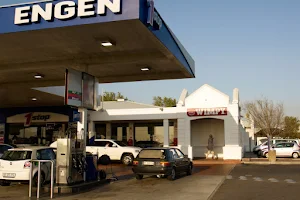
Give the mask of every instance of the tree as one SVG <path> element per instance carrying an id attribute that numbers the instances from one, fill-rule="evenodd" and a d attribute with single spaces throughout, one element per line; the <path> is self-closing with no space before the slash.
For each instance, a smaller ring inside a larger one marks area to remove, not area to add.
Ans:
<path id="1" fill-rule="evenodd" d="M 103 97 L 103 99 L 101 95 L 101 100 L 104 101 L 117 101 L 119 99 L 123 99 L 128 100 L 128 98 L 123 95 L 119 92 L 116 93 L 112 92 L 104 92 Z"/>
<path id="2" fill-rule="evenodd" d="M 167 97 L 163 97 L 163 98 L 159 96 L 154 96 L 153 99 L 153 105 L 163 107 L 175 107 L 177 102 L 176 103 L 176 99 Z"/>
<path id="3" fill-rule="evenodd" d="M 278 103 L 276 104 L 272 101 L 265 98 L 261 99 L 250 102 L 245 103 L 245 108 L 251 120 L 253 120 L 255 127 L 261 130 L 263 130 L 263 132 L 268 138 L 268 148 L 270 151 L 270 138 L 276 134 L 278 130 L 279 129 L 283 130 L 284 120 L 284 110 L 283 105 L 282 103 Z"/>
<path id="4" fill-rule="evenodd" d="M 300 136 L 299 132 L 300 120 L 296 117 L 290 116 L 286 116 L 284 119 L 284 126 L 281 137 L 295 138 L 299 138 Z"/>

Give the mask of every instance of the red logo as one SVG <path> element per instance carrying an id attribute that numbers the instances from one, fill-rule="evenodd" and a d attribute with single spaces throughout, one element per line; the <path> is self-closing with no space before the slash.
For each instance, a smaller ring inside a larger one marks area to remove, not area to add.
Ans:
<path id="1" fill-rule="evenodd" d="M 227 115 L 227 108 L 207 108 L 205 109 L 188 109 L 187 111 L 187 115 L 191 117 L 196 116 L 218 116 Z"/>
<path id="2" fill-rule="evenodd" d="M 50 115 L 32 115 L 35 113 L 29 113 L 25 115 L 25 121 L 24 126 L 26 127 L 30 126 L 32 121 L 43 121 L 45 122 L 49 120 L 50 119 Z"/>
<path id="3" fill-rule="evenodd" d="M 25 127 L 30 126 L 32 118 L 33 113 L 27 113 L 29 114 L 25 115 L 25 121 L 24 125 Z"/>

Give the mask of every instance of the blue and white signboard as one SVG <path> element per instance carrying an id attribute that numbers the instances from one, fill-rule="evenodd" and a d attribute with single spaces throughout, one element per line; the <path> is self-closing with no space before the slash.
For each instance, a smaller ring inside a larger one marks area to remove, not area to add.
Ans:
<path id="1" fill-rule="evenodd" d="M 140 0 L 9 0 L 0 0 L 0 33 L 8 33 L 33 30 L 62 27 L 77 25 L 100 23 L 134 19 L 138 19 L 139 17 Z"/>

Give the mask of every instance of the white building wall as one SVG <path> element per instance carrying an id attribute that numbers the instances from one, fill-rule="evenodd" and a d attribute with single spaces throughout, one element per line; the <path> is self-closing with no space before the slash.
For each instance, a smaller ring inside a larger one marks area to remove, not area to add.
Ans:
<path id="1" fill-rule="evenodd" d="M 240 138 L 239 121 L 239 105 L 237 104 L 229 104 L 228 107 L 228 115 L 226 119 L 225 120 L 225 145 L 223 148 L 223 157 L 225 160 L 230 159 L 241 159 L 243 155 L 243 150 Z"/>
<path id="2" fill-rule="evenodd" d="M 188 142 L 186 142 L 186 138 L 185 131 L 186 133 L 185 124 L 187 120 L 188 119 L 183 118 L 179 118 L 177 122 L 178 122 L 177 126 L 178 136 L 178 147 L 182 150 L 184 154 L 187 154 L 188 152 L 188 147 L 186 143 Z"/>
<path id="3" fill-rule="evenodd" d="M 229 103 L 229 96 L 225 94 L 206 84 L 205 84 L 186 98 L 185 102 L 185 106 L 188 108 L 207 108 L 226 107 Z"/>

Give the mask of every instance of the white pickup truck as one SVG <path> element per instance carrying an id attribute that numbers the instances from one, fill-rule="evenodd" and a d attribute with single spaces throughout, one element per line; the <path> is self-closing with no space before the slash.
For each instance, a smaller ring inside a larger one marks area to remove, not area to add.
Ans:
<path id="1" fill-rule="evenodd" d="M 87 146 L 86 147 L 86 152 L 89 152 L 100 157 L 103 155 L 107 155 L 109 156 L 111 160 L 118 160 L 122 161 L 123 164 L 127 165 L 131 165 L 133 162 L 134 158 L 138 155 L 141 150 L 142 149 L 138 147 L 128 146 L 122 142 L 110 139 L 96 139 L 93 145 Z M 50 146 L 54 148 L 58 147 L 56 142 L 55 142 L 50 145 Z"/>

